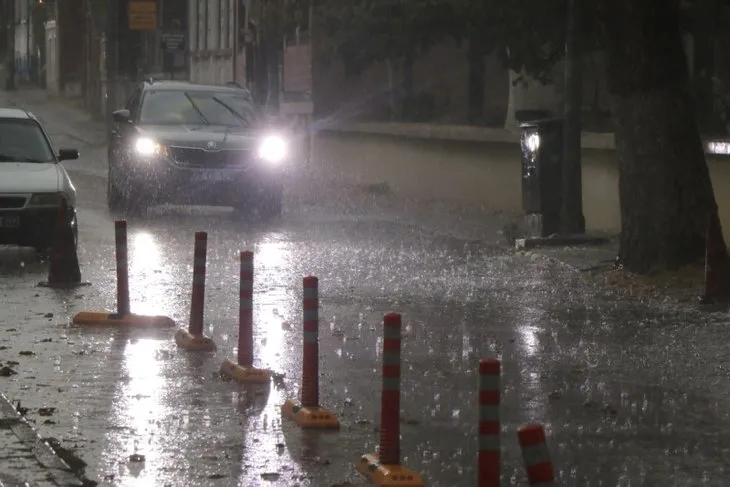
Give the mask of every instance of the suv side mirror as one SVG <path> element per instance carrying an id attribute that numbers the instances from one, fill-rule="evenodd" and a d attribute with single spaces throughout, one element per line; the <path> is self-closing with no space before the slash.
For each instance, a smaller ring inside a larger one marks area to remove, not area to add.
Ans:
<path id="1" fill-rule="evenodd" d="M 75 149 L 64 148 L 59 150 L 58 155 L 58 161 L 71 160 L 77 160 L 79 157 L 79 150 Z"/>
<path id="2" fill-rule="evenodd" d="M 115 122 L 120 123 L 129 123 L 130 121 L 131 115 L 129 110 L 125 109 L 121 109 L 113 112 L 113 118 Z"/>

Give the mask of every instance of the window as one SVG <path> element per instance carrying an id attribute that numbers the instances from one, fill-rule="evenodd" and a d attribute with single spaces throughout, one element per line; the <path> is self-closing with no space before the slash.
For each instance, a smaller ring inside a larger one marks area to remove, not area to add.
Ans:
<path id="1" fill-rule="evenodd" d="M 234 93 L 220 92 L 188 92 L 172 90 L 156 90 L 147 92 L 142 105 L 140 123 L 156 125 L 216 125 L 248 128 L 254 126 L 259 118 L 250 97 Z"/>
<path id="2" fill-rule="evenodd" d="M 34 120 L 14 119 L 0 120 L 0 163 L 7 162 L 28 162 L 49 163 L 55 161 L 55 156 L 48 140 L 39 125 Z"/>

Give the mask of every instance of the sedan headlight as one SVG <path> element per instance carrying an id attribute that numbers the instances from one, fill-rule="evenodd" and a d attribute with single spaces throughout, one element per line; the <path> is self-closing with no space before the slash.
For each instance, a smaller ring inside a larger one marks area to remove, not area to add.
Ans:
<path id="1" fill-rule="evenodd" d="M 145 156 L 166 155 L 167 151 L 165 146 L 150 138 L 142 137 L 137 139 L 135 143 L 135 151 L 139 154 Z"/>
<path id="2" fill-rule="evenodd" d="M 36 193 L 38 194 L 33 194 L 28 204 L 30 206 L 58 206 L 62 197 L 60 193 Z"/>
<path id="3" fill-rule="evenodd" d="M 284 139 L 278 136 L 269 136 L 264 138 L 259 147 L 258 152 L 258 157 L 270 163 L 277 164 L 281 163 L 288 155 L 288 144 Z"/>

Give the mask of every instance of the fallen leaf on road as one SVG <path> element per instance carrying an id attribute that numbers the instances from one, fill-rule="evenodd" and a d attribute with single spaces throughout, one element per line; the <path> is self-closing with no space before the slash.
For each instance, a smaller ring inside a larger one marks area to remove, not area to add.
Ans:
<path id="1" fill-rule="evenodd" d="M 41 416 L 50 416 L 54 414 L 57 408 L 53 407 L 41 407 L 43 408 L 39 408 L 38 413 Z"/>
<path id="2" fill-rule="evenodd" d="M 7 366 L 4 366 L 0 368 L 0 377 L 9 377 L 17 374 L 17 372 L 11 368 Z"/>
<path id="3" fill-rule="evenodd" d="M 26 356 L 31 356 L 36 354 L 32 351 L 21 351 L 20 350 L 19 355 Z"/>
<path id="4" fill-rule="evenodd" d="M 54 314 L 52 313 L 46 313 L 45 315 L 44 313 L 44 318 L 53 318 Z"/>

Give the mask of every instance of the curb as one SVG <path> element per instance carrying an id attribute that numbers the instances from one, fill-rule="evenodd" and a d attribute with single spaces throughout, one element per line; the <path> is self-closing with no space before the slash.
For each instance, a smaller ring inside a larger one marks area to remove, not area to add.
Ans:
<path id="1" fill-rule="evenodd" d="M 21 416 L 11 402 L 4 394 L 0 393 L 0 424 L 11 430 L 16 437 L 30 450 L 40 466 L 48 470 L 47 475 L 48 480 L 59 486 L 68 487 L 82 487 L 86 484 L 74 473 L 66 462 L 58 456 L 48 443 L 44 440 L 25 418 Z"/>

